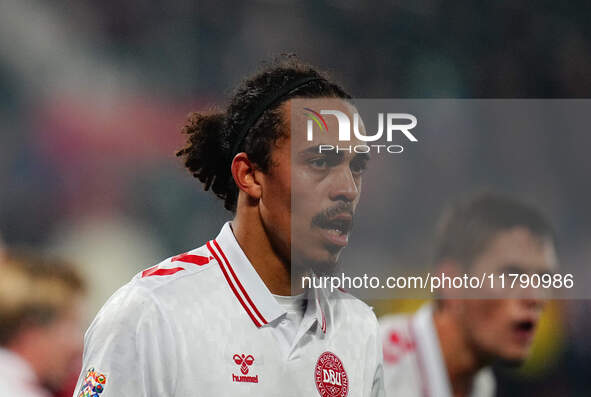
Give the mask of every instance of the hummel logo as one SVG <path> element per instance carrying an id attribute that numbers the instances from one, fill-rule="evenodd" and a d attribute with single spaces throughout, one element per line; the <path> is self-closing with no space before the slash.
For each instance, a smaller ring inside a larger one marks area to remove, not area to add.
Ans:
<path id="1" fill-rule="evenodd" d="M 254 358 L 251 354 L 245 357 L 245 354 L 240 355 L 236 354 L 232 357 L 237 365 L 241 365 L 240 369 L 242 373 L 246 375 L 249 371 L 248 367 L 254 363 Z"/>
<path id="2" fill-rule="evenodd" d="M 233 357 L 234 362 L 240 366 L 240 370 L 242 374 L 246 375 L 249 371 L 249 366 L 253 365 L 255 358 L 251 355 L 240 354 L 235 354 Z M 235 382 L 241 382 L 258 383 L 258 375 L 254 376 L 239 376 L 232 374 L 232 380 Z"/>

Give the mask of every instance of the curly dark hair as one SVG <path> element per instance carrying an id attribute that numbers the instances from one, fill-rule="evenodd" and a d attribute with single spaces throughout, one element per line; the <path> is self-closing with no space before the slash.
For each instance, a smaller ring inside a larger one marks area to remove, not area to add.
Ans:
<path id="1" fill-rule="evenodd" d="M 286 136 L 287 132 L 279 110 L 282 103 L 293 98 L 317 98 L 326 97 L 347 99 L 352 98 L 339 85 L 329 79 L 328 75 L 300 61 L 294 55 L 285 55 L 262 67 L 259 72 L 243 81 L 235 91 L 225 111 L 196 112 L 191 114 L 182 132 L 188 136 L 187 144 L 176 153 L 190 172 L 203 183 L 205 191 L 211 189 L 219 198 L 223 199 L 225 208 L 230 211 L 235 212 L 238 194 L 238 190 L 231 175 L 232 158 L 236 153 L 245 152 L 250 160 L 266 173 L 270 166 L 271 152 L 273 145 L 280 139 Z M 249 120 L 262 104 L 295 82 L 307 78 L 305 83 L 287 92 L 265 109 L 252 126 L 248 126 Z M 237 152 L 232 153 L 235 147 Z"/>

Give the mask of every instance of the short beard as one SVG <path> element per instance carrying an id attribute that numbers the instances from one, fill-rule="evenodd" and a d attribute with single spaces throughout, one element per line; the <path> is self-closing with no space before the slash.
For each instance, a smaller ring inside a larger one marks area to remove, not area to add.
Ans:
<path id="1" fill-rule="evenodd" d="M 340 264 L 340 263 L 336 257 L 335 260 L 321 261 L 314 261 L 307 259 L 303 257 L 299 257 L 294 255 L 291 259 L 291 268 L 294 275 L 309 275 L 311 272 L 317 275 L 332 275 L 336 271 Z"/>
<path id="2" fill-rule="evenodd" d="M 329 259 L 322 261 L 316 261 L 299 254 L 295 253 L 292 244 L 291 269 L 292 285 L 296 282 L 301 284 L 301 277 L 308 276 L 324 277 L 334 275 L 340 266 L 340 253 L 344 247 L 328 246 L 325 247 L 329 254 Z M 314 216 L 311 221 L 311 228 L 317 227 L 323 229 L 334 227 L 338 227 L 345 232 L 349 233 L 352 227 L 352 220 L 335 220 L 334 218 L 341 214 L 350 214 L 352 219 L 354 212 L 354 203 L 342 201 L 333 206 L 322 211 Z"/>

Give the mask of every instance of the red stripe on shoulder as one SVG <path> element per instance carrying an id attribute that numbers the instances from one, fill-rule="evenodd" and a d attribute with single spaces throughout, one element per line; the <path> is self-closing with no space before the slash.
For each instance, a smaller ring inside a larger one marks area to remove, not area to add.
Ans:
<path id="1" fill-rule="evenodd" d="M 171 275 L 176 273 L 185 269 L 181 267 L 169 268 L 158 268 L 157 266 L 143 271 L 142 274 L 142 278 L 146 277 L 155 276 L 160 276 Z"/>
<path id="2" fill-rule="evenodd" d="M 204 256 L 188 254 L 189 253 L 185 253 L 176 256 L 171 259 L 172 262 L 178 261 L 182 262 L 196 264 L 194 265 L 201 266 L 209 263 L 212 258 Z"/>

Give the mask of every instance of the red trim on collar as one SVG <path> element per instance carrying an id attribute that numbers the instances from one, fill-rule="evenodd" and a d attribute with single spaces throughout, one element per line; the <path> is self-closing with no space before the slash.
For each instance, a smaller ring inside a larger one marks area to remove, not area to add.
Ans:
<path id="1" fill-rule="evenodd" d="M 218 263 L 223 274 L 236 297 L 248 315 L 256 326 L 260 328 L 262 325 L 267 324 L 267 322 L 257 309 L 237 277 L 224 253 L 218 243 L 214 240 L 213 240 L 207 243 L 207 247 Z M 260 319 L 257 319 L 253 313 L 253 311 L 244 300 L 236 288 L 234 282 L 237 284 L 246 299 Z M 224 261 L 220 260 L 218 254 L 212 246 L 211 242 L 215 245 Z M 227 266 L 228 270 L 225 270 Z"/>
<path id="2" fill-rule="evenodd" d="M 317 307 L 321 314 L 322 319 L 321 324 L 321 329 L 325 335 L 326 333 L 326 321 L 324 313 L 317 297 L 316 296 L 315 302 L 316 300 Z"/>
<path id="3" fill-rule="evenodd" d="M 213 242 L 216 247 L 220 252 L 232 275 L 236 281 L 240 289 L 258 317 L 262 322 L 263 324 L 267 324 L 267 320 L 261 314 L 256 306 L 253 302 L 240 281 L 236 275 L 233 269 L 223 251 L 215 239 Z"/>

